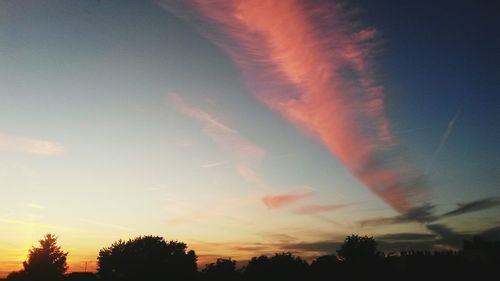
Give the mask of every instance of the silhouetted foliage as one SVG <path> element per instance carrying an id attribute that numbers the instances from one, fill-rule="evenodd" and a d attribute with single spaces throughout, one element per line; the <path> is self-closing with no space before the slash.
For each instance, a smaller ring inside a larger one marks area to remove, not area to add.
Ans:
<path id="1" fill-rule="evenodd" d="M 211 281 L 268 281 L 285 280 L 289 281 L 308 280 L 320 281 L 325 280 L 371 280 L 375 279 L 396 280 L 500 280 L 500 241 L 492 242 L 477 236 L 463 242 L 463 250 L 425 251 L 417 251 L 409 250 L 385 255 L 377 250 L 377 242 L 371 237 L 352 235 L 347 237 L 337 252 L 338 256 L 334 254 L 317 257 L 310 265 L 303 259 L 290 253 L 278 253 L 273 256 L 261 256 L 252 258 L 244 269 L 237 269 L 235 259 L 219 259 L 213 263 L 207 264 L 201 272 L 197 271 L 195 251 L 187 251 L 186 244 L 175 241 L 166 242 L 163 238 L 155 236 L 145 236 L 125 241 L 120 240 L 101 250 L 98 257 L 98 275 L 91 273 L 69 273 L 64 280 L 73 281 L 133 281 L 169 280 L 194 281 L 198 280 Z M 29 258 L 24 264 L 24 269 L 9 274 L 7 281 L 59 281 L 66 270 L 66 255 L 56 244 L 56 237 L 48 234 L 40 243 L 40 247 L 31 249 Z"/>
<path id="2" fill-rule="evenodd" d="M 500 265 L 500 241 L 492 242 L 486 240 L 478 236 L 474 236 L 471 241 L 464 240 L 464 243 L 462 253 L 465 258 L 471 261 L 474 260 L 483 263 Z"/>
<path id="3" fill-rule="evenodd" d="M 377 249 L 377 243 L 373 237 L 363 236 L 363 237 L 356 235 L 352 235 L 347 237 L 341 247 L 337 252 L 339 257 L 344 261 L 351 263 L 362 263 L 371 262 L 376 259 L 380 257 L 380 253 Z"/>
<path id="4" fill-rule="evenodd" d="M 401 252 L 399 256 L 396 257 L 386 258 L 386 271 L 389 270 L 394 275 L 399 275 L 403 274 L 408 276 L 407 280 L 415 280 L 428 279 L 433 280 L 440 279 L 448 280 L 452 278 L 456 279 L 463 273 L 461 263 L 459 252 L 453 251 L 437 251 L 433 252 L 429 251 L 407 251 Z"/>
<path id="5" fill-rule="evenodd" d="M 230 259 L 219 259 L 214 263 L 207 264 L 202 271 L 203 279 L 209 281 L 233 281 L 240 280 L 241 276 L 241 272 L 237 271 L 236 266 L 236 261 Z"/>
<path id="6" fill-rule="evenodd" d="M 101 280 L 93 273 L 87 272 L 74 272 L 67 275 L 65 280 L 68 281 L 97 281 Z"/>
<path id="7" fill-rule="evenodd" d="M 12 272 L 8 275 L 6 280 L 11 281 L 24 281 L 28 280 L 26 274 L 23 270 L 19 271 L 16 271 Z"/>
<path id="8" fill-rule="evenodd" d="M 278 253 L 271 257 L 263 256 L 252 258 L 246 267 L 244 273 L 245 280 L 304 280 L 307 276 L 308 265 L 306 261 L 302 260 L 300 257 L 294 256 L 290 253 Z"/>
<path id="9" fill-rule="evenodd" d="M 103 280 L 110 281 L 143 280 L 143 281 L 156 280 L 191 280 L 197 276 L 197 258 L 193 250 L 186 252 L 187 245 L 181 242 L 174 241 L 166 242 L 162 237 L 152 236 L 144 236 L 126 241 L 121 240 L 113 244 L 109 247 L 100 250 L 98 258 L 98 274 Z"/>
<path id="10" fill-rule="evenodd" d="M 339 269 L 339 274 L 342 278 L 357 279 L 363 279 L 377 274 L 383 271 L 382 266 L 382 259 L 383 255 L 377 249 L 377 243 L 373 237 L 353 235 L 346 237 L 346 238 L 340 248 L 337 252 L 338 256 L 342 261 L 342 266 L 340 271 Z M 359 270 L 361 268 L 364 270 Z"/>
<path id="11" fill-rule="evenodd" d="M 341 265 L 341 261 L 333 254 L 331 255 L 327 255 L 321 256 L 317 258 L 311 263 L 310 268 L 310 273 L 311 277 L 315 280 L 330 280 L 331 276 L 338 275 L 342 271 Z"/>
<path id="12" fill-rule="evenodd" d="M 394 279 L 402 275 L 407 276 L 407 280 L 500 280 L 500 242 L 490 242 L 476 236 L 469 240 L 463 241 L 463 249 L 458 251 L 447 250 L 443 251 L 402 251 L 399 256 L 385 257 L 385 271 Z"/>
<path id="13" fill-rule="evenodd" d="M 23 262 L 23 270 L 9 274 L 8 279 L 11 281 L 16 280 L 41 281 L 54 280 L 52 281 L 62 280 L 67 269 L 66 258 L 68 253 L 63 252 L 59 246 L 57 246 L 57 237 L 51 234 L 47 234 L 42 240 L 39 240 L 40 247 L 33 247 L 29 252 L 28 260 Z"/>

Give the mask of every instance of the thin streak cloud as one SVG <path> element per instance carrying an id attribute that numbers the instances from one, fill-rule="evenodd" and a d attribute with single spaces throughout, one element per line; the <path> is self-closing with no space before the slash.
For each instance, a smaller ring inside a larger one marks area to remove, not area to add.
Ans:
<path id="1" fill-rule="evenodd" d="M 234 161 L 236 170 L 243 179 L 249 182 L 259 185 L 264 185 L 256 170 L 265 155 L 264 149 L 254 144 L 245 138 L 237 131 L 219 121 L 215 116 L 199 108 L 190 105 L 178 95 L 174 94 L 170 94 L 169 99 L 180 113 L 192 118 L 200 123 L 203 127 L 204 133 L 212 139 L 217 144 L 227 151 Z M 218 165 L 222 165 L 225 163 L 210 163 L 203 168 L 214 167 Z"/>
<path id="2" fill-rule="evenodd" d="M 44 155 L 56 155 L 65 152 L 65 148 L 63 145 L 56 142 L 45 140 L 16 136 L 3 133 L 0 133 L 0 151 L 2 150 L 13 151 L 31 154 Z"/>
<path id="3" fill-rule="evenodd" d="M 299 214 L 316 214 L 335 211 L 346 207 L 350 205 L 348 204 L 327 204 L 325 205 L 306 205 L 301 207 L 294 210 L 294 213 Z"/>
<path id="4" fill-rule="evenodd" d="M 378 239 L 385 240 L 407 241 L 426 240 L 431 240 L 436 238 L 436 235 L 427 233 L 389 233 L 377 237 Z"/>
<path id="5" fill-rule="evenodd" d="M 82 222 L 108 228 L 124 231 L 129 231 L 134 230 L 128 227 L 120 225 L 108 223 L 97 221 L 86 219 L 82 219 L 84 218 L 80 219 L 78 219 Z"/>
<path id="6" fill-rule="evenodd" d="M 201 168 L 207 168 L 205 169 L 212 168 L 225 165 L 228 164 L 228 161 L 219 161 L 215 162 L 207 163 L 200 165 Z"/>
<path id="7" fill-rule="evenodd" d="M 449 122 L 446 129 L 441 138 L 440 142 L 438 146 L 432 155 L 431 159 L 428 165 L 426 170 L 426 174 L 428 174 L 431 170 L 433 166 L 436 159 L 441 152 L 445 146 L 453 130 L 455 124 L 461 113 L 461 110 L 458 110 L 453 117 Z"/>
<path id="8" fill-rule="evenodd" d="M 33 203 L 27 203 L 23 205 L 26 207 L 36 209 L 45 209 L 45 206 L 39 204 Z"/>
<path id="9" fill-rule="evenodd" d="M 82 229 L 73 227 L 68 227 L 60 225 L 56 225 L 43 223 L 40 223 L 36 221 L 31 221 L 15 219 L 8 218 L 4 217 L 0 217 L 0 222 L 3 223 L 15 225 L 19 225 L 36 228 L 49 229 L 62 230 L 74 232 L 78 232 L 82 233 L 83 231 Z"/>

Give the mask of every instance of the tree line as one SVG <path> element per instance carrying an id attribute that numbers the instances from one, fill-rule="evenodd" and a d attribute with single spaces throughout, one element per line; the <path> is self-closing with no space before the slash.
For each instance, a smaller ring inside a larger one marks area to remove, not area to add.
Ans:
<path id="1" fill-rule="evenodd" d="M 291 253 L 277 253 L 271 256 L 264 255 L 252 258 L 244 267 L 238 268 L 235 260 L 228 258 L 220 258 L 198 270 L 196 252 L 188 249 L 185 243 L 177 241 L 168 241 L 158 236 L 141 236 L 126 241 L 120 240 L 107 247 L 100 250 L 97 259 L 97 273 L 74 273 L 66 274 L 68 267 L 66 261 L 68 253 L 63 251 L 57 244 L 57 237 L 48 233 L 39 243 L 39 247 L 33 247 L 29 252 L 28 259 L 23 262 L 23 269 L 8 274 L 7 281 L 14 281 L 143 281 L 177 280 L 182 281 L 248 281 L 285 280 L 289 281 L 302 280 L 368 280 L 373 279 L 398 280 L 500 280 L 500 241 L 488 241 L 476 235 L 470 240 L 464 240 L 462 249 L 454 251 L 450 250 L 438 251 L 407 251 L 385 254 L 378 250 L 376 240 L 372 237 L 353 235 L 346 237 L 339 250 L 329 255 L 320 256 L 309 263 L 302 258 Z"/>

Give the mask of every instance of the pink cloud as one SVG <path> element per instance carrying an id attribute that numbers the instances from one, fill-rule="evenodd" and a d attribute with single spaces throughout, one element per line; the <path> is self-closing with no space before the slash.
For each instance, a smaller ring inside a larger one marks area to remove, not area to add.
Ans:
<path id="1" fill-rule="evenodd" d="M 273 195 L 265 196 L 262 198 L 262 202 L 269 208 L 271 209 L 280 208 L 293 204 L 301 200 L 311 197 L 314 194 L 311 192 L 304 192 L 306 193 L 285 194 Z"/>
<path id="2" fill-rule="evenodd" d="M 64 146 L 58 143 L 50 141 L 16 136 L 0 133 L 0 149 L 12 150 L 25 153 L 43 155 L 54 155 L 63 153 L 65 150 Z"/>
<path id="3" fill-rule="evenodd" d="M 421 204 L 425 198 L 427 188 L 418 173 L 400 152 L 400 148 L 391 130 L 391 125 L 384 112 L 384 89 L 377 81 L 372 61 L 373 49 L 377 32 L 373 29 L 356 29 L 348 19 L 341 5 L 336 5 L 330 1 L 312 1 L 222 0 L 206 1 L 195 0 L 182 3 L 191 8 L 191 12 L 197 13 L 209 23 L 204 25 L 204 29 L 215 28 L 217 32 L 204 32 L 224 49 L 240 68 L 247 85 L 261 101 L 304 132 L 316 138 L 362 183 L 396 210 L 400 212 L 407 212 Z"/>
<path id="4" fill-rule="evenodd" d="M 224 124 L 213 115 L 196 107 L 189 105 L 179 96 L 175 94 L 169 94 L 169 100 L 172 101 L 178 111 L 196 120 L 203 126 L 203 130 L 206 135 L 228 152 L 233 159 L 235 163 L 237 171 L 243 179 L 252 183 L 261 184 L 262 182 L 256 171 L 258 165 L 264 157 L 265 153 L 263 149 L 244 138 L 239 132 Z M 207 168 L 225 164 L 224 160 L 223 162 L 213 163 L 203 166 Z"/>

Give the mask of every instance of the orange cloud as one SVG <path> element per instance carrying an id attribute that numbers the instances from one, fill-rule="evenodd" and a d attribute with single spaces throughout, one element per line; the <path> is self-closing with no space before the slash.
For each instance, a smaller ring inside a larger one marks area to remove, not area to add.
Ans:
<path id="1" fill-rule="evenodd" d="M 292 204 L 304 199 L 311 197 L 314 194 L 311 192 L 307 192 L 305 193 L 287 194 L 283 194 L 268 196 L 263 196 L 262 201 L 268 208 L 272 208 L 271 209 L 284 207 Z"/>
<path id="2" fill-rule="evenodd" d="M 46 140 L 42 140 L 23 137 L 16 136 L 0 133 L 0 149 L 4 149 L 16 151 L 33 154 L 44 155 L 51 155 L 60 154 L 64 152 L 65 150 L 64 146 L 58 143 Z"/>
<path id="3" fill-rule="evenodd" d="M 313 136 L 326 146 L 356 178 L 396 210 L 400 212 L 408 212 L 421 204 L 425 198 L 427 188 L 418 173 L 400 152 L 400 148 L 391 131 L 391 125 L 384 113 L 384 88 L 377 83 L 372 62 L 373 47 L 376 29 L 357 29 L 348 21 L 341 5 L 336 5 L 328 1 L 314 1 L 222 0 L 208 1 L 192 0 L 183 6 L 191 6 L 192 10 L 208 21 L 218 31 L 206 33 L 227 52 L 240 68 L 248 86 L 262 102 L 308 134 Z"/>

